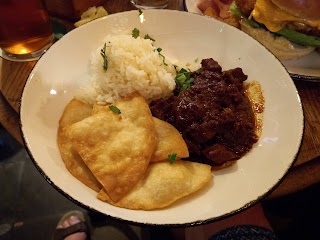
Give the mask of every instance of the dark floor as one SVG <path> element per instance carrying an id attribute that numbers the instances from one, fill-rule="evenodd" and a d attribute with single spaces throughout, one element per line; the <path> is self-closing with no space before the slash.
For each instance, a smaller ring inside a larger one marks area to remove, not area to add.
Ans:
<path id="1" fill-rule="evenodd" d="M 0 201 L 0 240 L 26 240 L 30 239 L 34 240 L 51 239 L 51 234 L 55 227 L 60 217 L 67 211 L 76 209 L 86 211 L 67 199 L 50 186 L 38 172 L 29 158 L 25 150 L 11 138 L 7 132 L 0 126 L 0 184 L 1 188 Z M 269 201 L 263 203 L 268 217 L 271 223 L 280 239 L 301 239 L 306 240 L 320 239 L 320 222 L 319 218 L 320 214 L 320 185 L 315 185 L 303 191 L 277 200 Z M 112 231 L 114 236 L 104 239 L 134 239 L 134 232 L 141 236 L 146 232 L 150 233 L 149 228 L 140 228 L 132 226 L 128 226 L 122 223 L 108 220 L 109 225 L 117 226 L 112 228 L 107 229 L 109 236 Z M 106 219 L 99 215 L 90 213 L 94 226 L 98 228 L 106 222 Z M 153 229 L 152 233 L 152 239 L 169 239 L 164 230 Z M 123 229 L 128 227 L 125 233 L 132 233 L 132 236 L 125 236 L 117 233 L 117 229 Z"/>

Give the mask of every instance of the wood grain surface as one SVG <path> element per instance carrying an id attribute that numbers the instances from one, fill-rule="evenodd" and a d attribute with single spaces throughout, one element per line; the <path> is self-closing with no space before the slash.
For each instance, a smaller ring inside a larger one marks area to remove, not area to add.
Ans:
<path id="1" fill-rule="evenodd" d="M 296 160 L 294 166 L 281 183 L 269 197 L 270 198 L 277 197 L 297 191 L 320 181 L 320 126 L 319 122 L 320 106 L 320 82 L 309 82 L 296 79 L 295 83 L 304 109 L 305 125 L 303 138 L 300 150 Z M 0 58 L 0 122 L 17 141 L 23 144 L 22 138 L 20 133 L 19 120 L 19 114 L 20 98 L 27 78 L 29 74 L 36 62 L 25 62 L 21 63 L 8 61 L 4 59 Z M 129 1 L 106 0 L 103 5 L 109 14 L 136 9 Z M 168 8 L 178 10 L 183 10 L 183 4 L 182 0 L 171 0 L 169 4 Z M 69 31 L 74 23 L 65 22 Z"/>

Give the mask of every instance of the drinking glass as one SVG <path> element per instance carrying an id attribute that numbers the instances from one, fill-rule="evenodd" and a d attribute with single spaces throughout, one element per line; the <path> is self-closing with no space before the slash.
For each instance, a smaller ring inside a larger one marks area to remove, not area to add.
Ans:
<path id="1" fill-rule="evenodd" d="M 131 4 L 132 2 L 134 6 L 140 9 L 155 9 L 166 8 L 168 5 L 169 0 L 131 0 Z"/>
<path id="2" fill-rule="evenodd" d="M 0 53 L 3 58 L 14 61 L 29 61 L 36 60 L 53 44 L 54 36 L 50 20 L 47 12 L 41 0 L 0 0 Z"/>

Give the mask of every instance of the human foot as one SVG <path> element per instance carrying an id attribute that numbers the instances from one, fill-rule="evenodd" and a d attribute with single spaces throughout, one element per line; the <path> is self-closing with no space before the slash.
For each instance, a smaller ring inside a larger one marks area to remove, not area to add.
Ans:
<path id="1" fill-rule="evenodd" d="M 90 236 L 88 235 L 88 231 L 89 229 L 87 224 L 86 223 L 83 215 L 82 212 L 76 211 L 72 211 L 74 212 L 70 212 L 63 216 L 59 222 L 57 227 L 54 233 L 54 240 L 87 240 Z"/>

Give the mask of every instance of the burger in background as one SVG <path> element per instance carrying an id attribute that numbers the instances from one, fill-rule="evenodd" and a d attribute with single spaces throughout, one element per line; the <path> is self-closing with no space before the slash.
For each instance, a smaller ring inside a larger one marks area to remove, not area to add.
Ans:
<path id="1" fill-rule="evenodd" d="M 234 0 L 229 6 L 229 13 L 240 18 L 240 29 L 260 42 L 267 48 L 277 57 L 281 60 L 297 59 L 307 55 L 315 50 L 319 50 L 320 46 L 320 0 Z M 223 1 L 221 0 L 211 0 L 214 1 Z"/>

